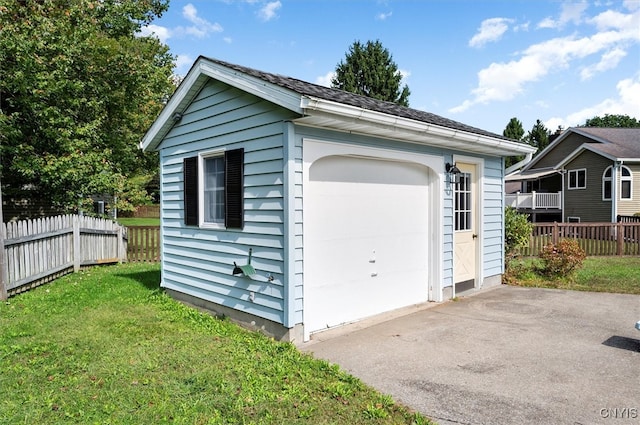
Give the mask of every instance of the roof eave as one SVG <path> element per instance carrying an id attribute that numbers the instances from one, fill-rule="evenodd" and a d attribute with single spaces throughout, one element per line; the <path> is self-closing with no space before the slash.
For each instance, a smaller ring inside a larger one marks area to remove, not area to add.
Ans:
<path id="1" fill-rule="evenodd" d="M 295 112 L 302 113 L 300 106 L 301 102 L 301 95 L 292 91 L 260 79 L 223 66 L 215 63 L 201 56 L 196 61 L 178 88 L 140 142 L 140 148 L 146 151 L 155 150 L 163 139 L 175 124 L 173 117 L 177 114 L 182 114 L 210 78 L 217 80 Z"/>
<path id="2" fill-rule="evenodd" d="M 301 106 L 305 112 L 305 116 L 298 120 L 301 124 L 313 124 L 315 120 L 324 118 L 345 124 L 347 128 L 338 128 L 339 131 L 345 131 L 350 126 L 357 130 L 349 129 L 349 131 L 368 135 L 380 136 L 383 132 L 386 137 L 450 149 L 456 149 L 496 156 L 508 156 L 535 153 L 535 148 L 521 143 L 460 130 L 397 116 L 309 96 L 303 96 Z"/>

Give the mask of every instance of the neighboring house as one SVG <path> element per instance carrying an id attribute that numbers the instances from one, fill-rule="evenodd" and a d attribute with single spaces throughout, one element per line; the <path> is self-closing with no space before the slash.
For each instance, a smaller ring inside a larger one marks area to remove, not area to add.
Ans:
<path id="1" fill-rule="evenodd" d="M 545 149 L 519 171 L 506 176 L 507 186 L 518 181 L 521 185 L 520 193 L 507 195 L 507 205 L 515 206 L 519 210 L 530 214 L 535 222 L 563 221 L 568 222 L 615 222 L 618 215 L 631 215 L 640 212 L 640 128 L 598 128 L 579 127 L 567 129 Z"/>
<path id="2" fill-rule="evenodd" d="M 429 301 L 442 301 L 464 291 L 500 284 L 503 270 L 503 156 L 531 154 L 533 147 L 432 114 L 286 77 L 206 58 L 200 56 L 141 142 L 142 149 L 160 151 L 161 174 L 162 287 L 176 298 L 227 316 L 281 339 L 300 341 L 309 338 L 309 334 L 384 312 Z"/>

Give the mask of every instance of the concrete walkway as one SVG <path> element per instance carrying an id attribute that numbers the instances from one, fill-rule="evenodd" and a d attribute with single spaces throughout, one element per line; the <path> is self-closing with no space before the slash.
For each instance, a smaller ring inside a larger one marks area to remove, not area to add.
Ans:
<path id="1" fill-rule="evenodd" d="M 369 385 L 424 414 L 440 424 L 640 424 L 640 332 L 633 327 L 640 318 L 640 296 L 501 286 L 457 301 L 452 301 L 364 328 L 357 324 L 318 334 L 300 348 L 337 364 Z"/>

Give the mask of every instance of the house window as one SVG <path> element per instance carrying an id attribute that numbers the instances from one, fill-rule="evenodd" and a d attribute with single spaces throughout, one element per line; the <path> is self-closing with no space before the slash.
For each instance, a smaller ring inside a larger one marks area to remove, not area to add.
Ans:
<path id="1" fill-rule="evenodd" d="M 586 189 L 586 169 L 579 169 L 577 170 L 569 170 L 568 175 L 569 176 L 568 181 L 568 189 Z"/>
<path id="2" fill-rule="evenodd" d="M 209 223 L 224 224 L 225 200 L 225 173 L 224 164 L 225 166 L 224 156 L 218 156 L 214 157 L 206 157 L 202 158 L 202 163 L 204 167 L 203 172 L 203 223 Z"/>
<path id="3" fill-rule="evenodd" d="M 472 210 L 471 173 L 462 173 L 458 175 L 459 182 L 456 185 L 454 196 L 454 203 L 455 201 L 454 212 L 455 230 L 458 231 L 472 230 Z"/>
<path id="4" fill-rule="evenodd" d="M 626 200 L 632 199 L 632 174 L 629 168 L 622 166 L 621 169 L 621 187 L 620 198 L 623 199 L 628 199 Z"/>
<path id="5" fill-rule="evenodd" d="M 610 166 L 605 169 L 605 170 L 603 174 L 603 183 L 602 196 L 603 200 L 611 200 L 612 186 L 612 167 Z"/>
<path id="6" fill-rule="evenodd" d="M 621 166 L 620 187 L 620 199 L 624 199 L 627 200 L 632 199 L 632 174 L 629 168 L 625 166 Z M 610 165 L 603 173 L 603 200 L 611 200 L 612 192 L 613 169 Z"/>
<path id="7" fill-rule="evenodd" d="M 184 159 L 184 202 L 185 224 L 208 227 L 243 228 L 243 172 L 244 152 L 242 148 L 218 153 L 207 153 Z"/>

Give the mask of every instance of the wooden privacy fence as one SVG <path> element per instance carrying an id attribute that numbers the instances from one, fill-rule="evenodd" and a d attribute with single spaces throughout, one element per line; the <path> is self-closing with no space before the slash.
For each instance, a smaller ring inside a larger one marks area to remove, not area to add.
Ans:
<path id="1" fill-rule="evenodd" d="M 588 256 L 617 256 L 628 255 L 635 256 L 640 255 L 640 223 L 626 222 L 616 223 L 535 223 L 529 246 L 519 250 L 520 254 L 526 256 L 537 256 L 544 246 L 550 243 L 556 243 L 561 239 L 568 238 L 576 240 Z"/>
<path id="2" fill-rule="evenodd" d="M 84 266 L 121 262 L 126 259 L 126 229 L 110 220 L 76 215 L 63 215 L 59 216 L 3 223 L 0 229 L 3 246 L 2 277 L 0 281 L 2 288 L 1 295 L 10 295 L 52 280 L 64 274 L 78 270 Z"/>
<path id="3" fill-rule="evenodd" d="M 156 262 L 160 261 L 160 226 L 131 226 L 127 228 L 127 261 L 132 262 Z"/>

